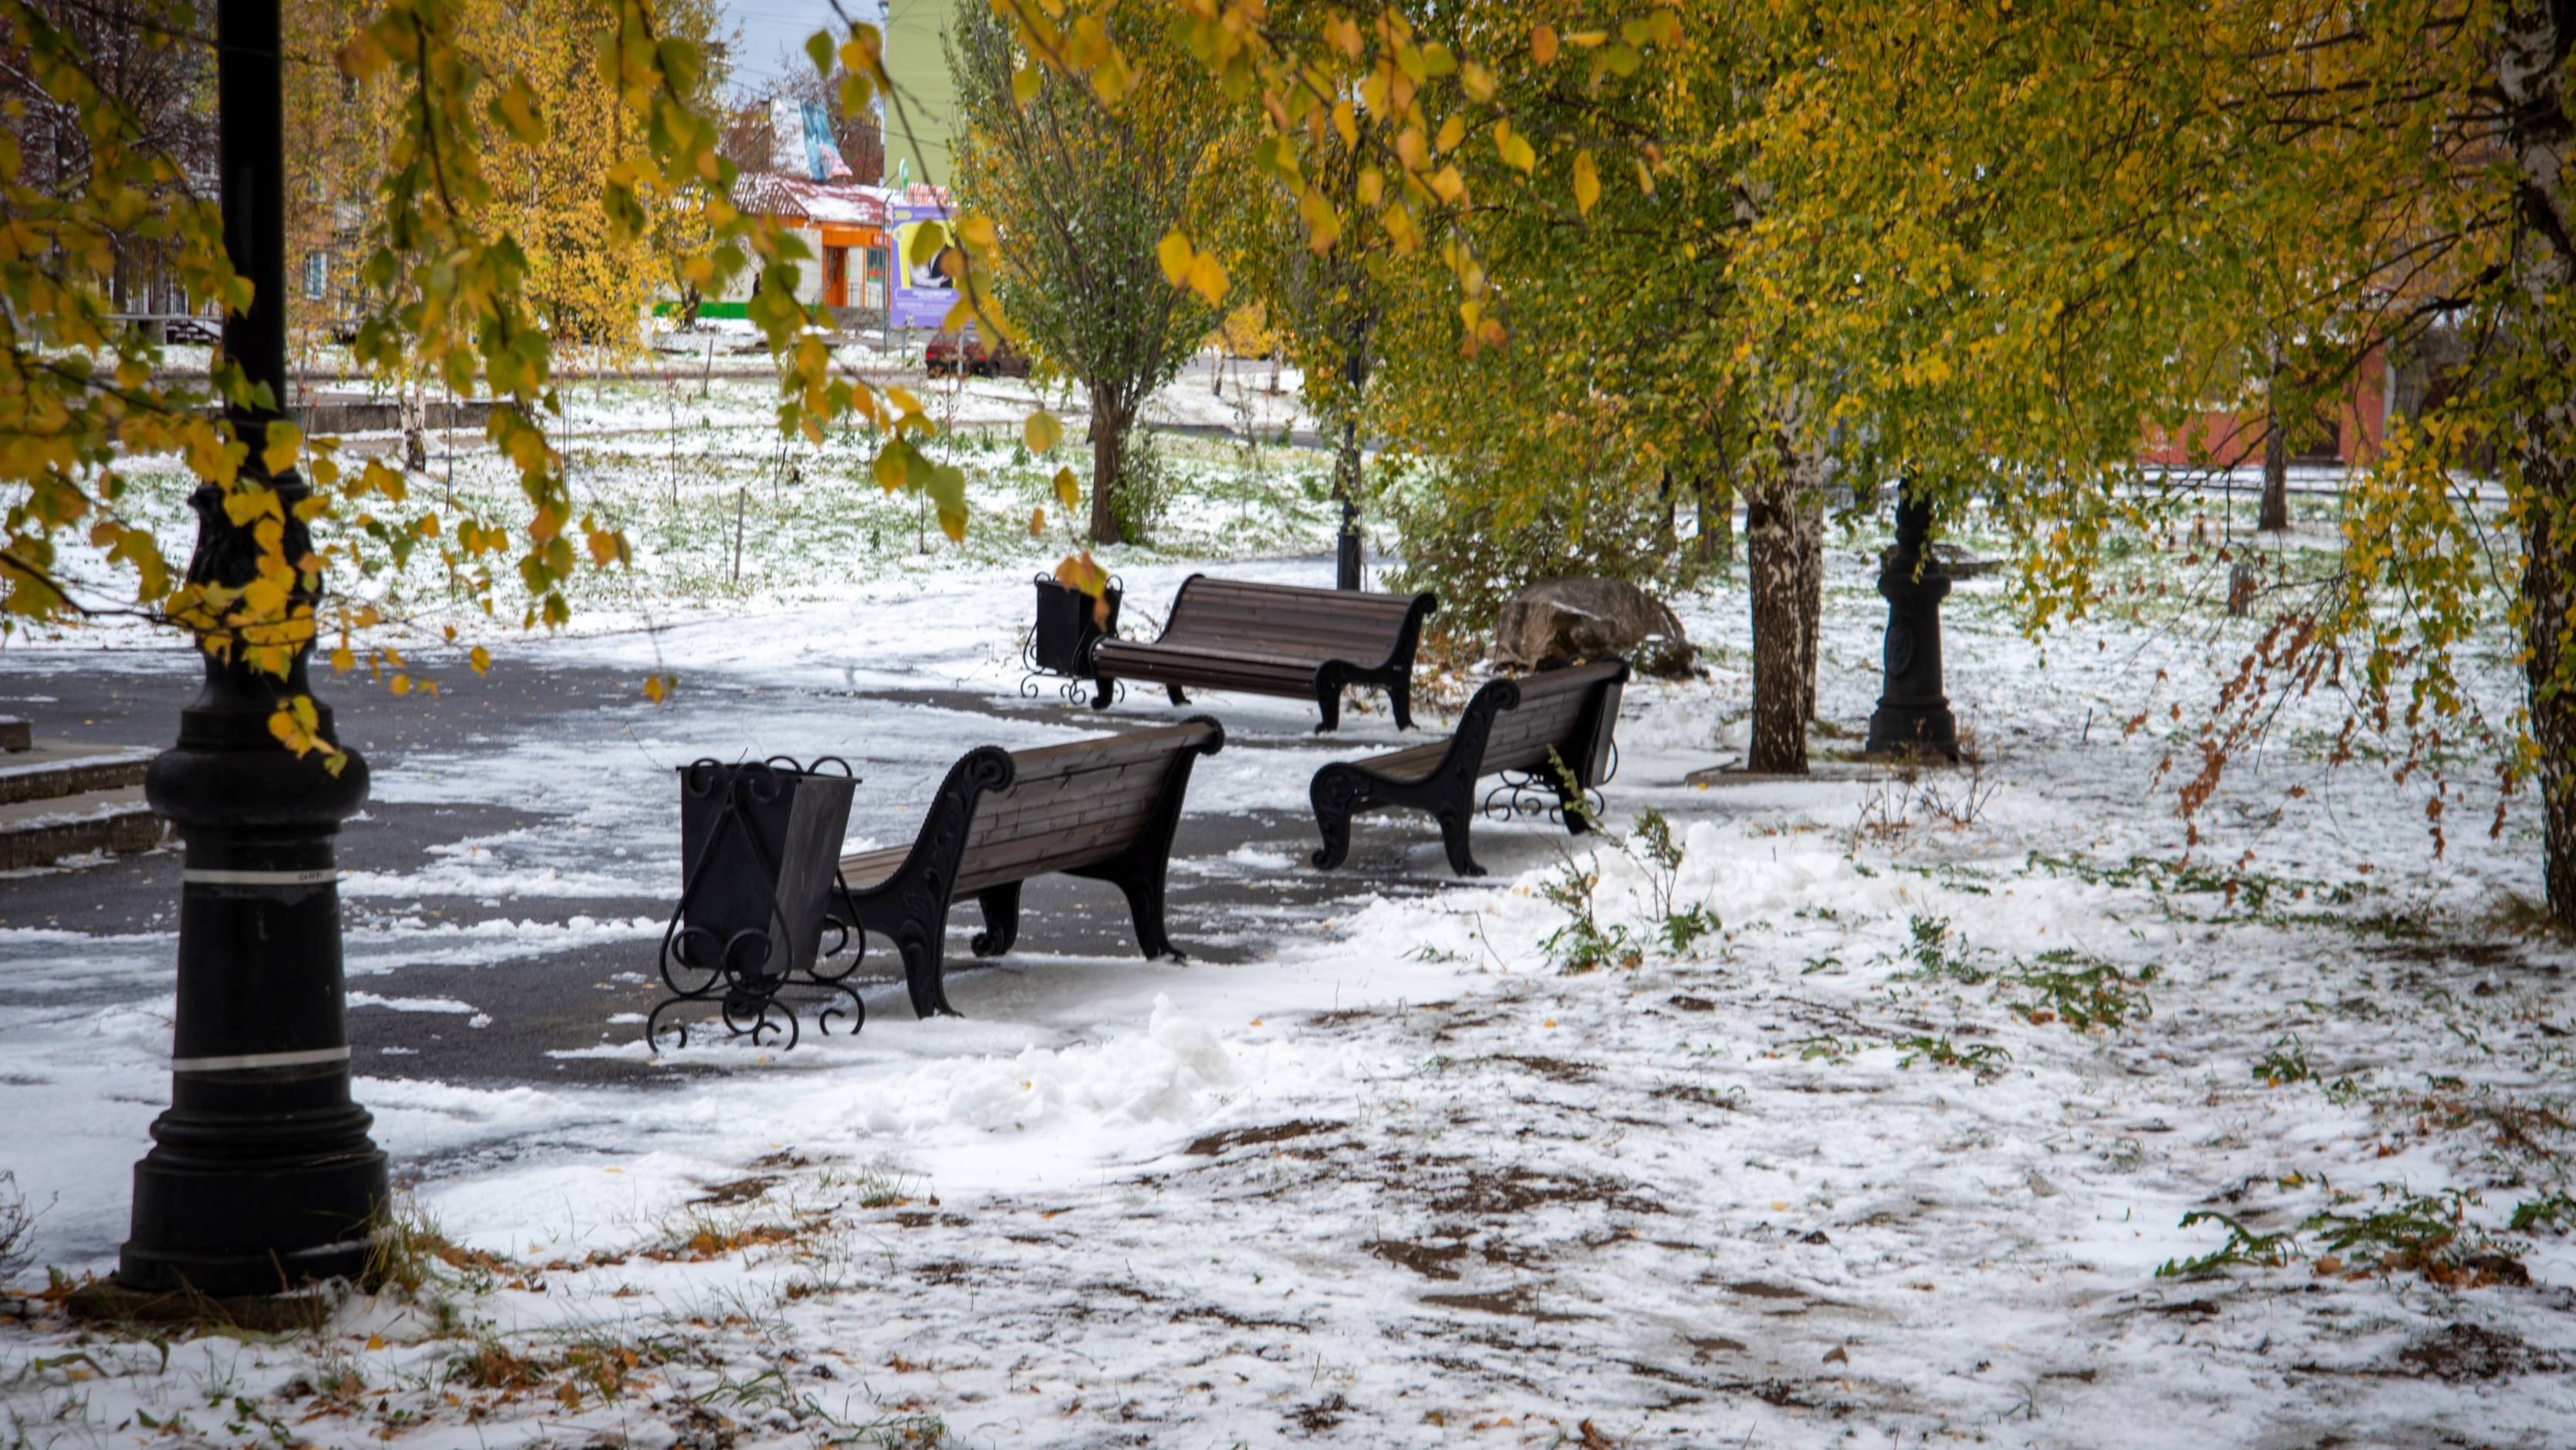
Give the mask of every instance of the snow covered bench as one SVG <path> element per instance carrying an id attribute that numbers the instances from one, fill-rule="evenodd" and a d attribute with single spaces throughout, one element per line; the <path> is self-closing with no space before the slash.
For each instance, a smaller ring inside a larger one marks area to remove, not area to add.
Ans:
<path id="1" fill-rule="evenodd" d="M 1580 835 L 1588 828 L 1577 798 L 1608 778 L 1618 706 L 1629 671 L 1626 661 L 1614 660 L 1546 669 L 1523 678 L 1490 681 L 1471 699 L 1452 738 L 1355 761 L 1327 764 L 1314 775 L 1309 792 L 1324 845 L 1311 857 L 1318 868 L 1332 869 L 1347 857 L 1352 816 L 1394 806 L 1424 811 L 1436 817 L 1451 867 L 1460 876 L 1484 875 L 1468 851 L 1477 780 L 1500 773 L 1516 799 L 1534 787 L 1554 790 L 1568 832 Z"/>
<path id="2" fill-rule="evenodd" d="M 966 753 L 949 771 L 913 844 L 847 855 L 839 861 L 839 887 L 851 922 L 892 940 L 903 958 L 912 1005 L 919 1016 L 955 1013 L 944 995 L 942 953 L 949 908 L 958 897 L 975 897 L 986 928 L 970 942 L 978 957 L 1000 956 L 1016 941 L 1021 882 L 1056 871 L 1110 882 L 1125 893 L 1141 950 L 1148 957 L 1177 956 L 1164 931 L 1164 885 L 1173 836 L 1195 757 L 1222 749 L 1224 731 L 1215 719 L 1198 715 L 1180 724 L 1017 752 L 986 745 Z"/>
<path id="3" fill-rule="evenodd" d="M 1103 639 L 1091 657 L 1098 688 L 1094 708 L 1106 707 L 1118 679 L 1165 684 L 1174 705 L 1187 703 L 1184 686 L 1317 699 L 1323 731 L 1337 729 L 1342 689 L 1355 684 L 1385 687 L 1399 729 L 1410 728 L 1410 676 L 1423 620 L 1438 609 L 1437 597 L 1427 592 L 1405 595 L 1286 586 L 1191 575 L 1177 592 L 1165 630 L 1155 641 Z"/>

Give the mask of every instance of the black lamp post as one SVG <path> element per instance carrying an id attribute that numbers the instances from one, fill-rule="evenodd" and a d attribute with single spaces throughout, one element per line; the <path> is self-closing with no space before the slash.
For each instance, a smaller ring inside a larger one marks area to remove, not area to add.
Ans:
<path id="1" fill-rule="evenodd" d="M 170 1108 L 151 1127 L 155 1145 L 135 1167 L 131 1229 L 115 1282 L 132 1295 L 225 1298 L 278 1294 L 313 1280 L 361 1273 L 387 1192 L 386 1157 L 369 1139 L 370 1115 L 351 1101 L 334 841 L 339 824 L 367 799 L 368 768 L 354 751 L 336 776 L 317 754 L 298 758 L 269 735 L 268 721 L 280 696 L 307 693 L 307 639 L 283 682 L 239 659 L 205 654 L 203 689 L 182 713 L 178 743 L 150 767 L 148 800 L 185 837 Z M 308 490 L 291 471 L 268 477 L 259 456 L 284 389 L 284 197 L 279 0 L 221 0 L 218 18 L 221 200 L 226 251 L 255 288 L 252 306 L 225 319 L 223 349 L 273 399 L 269 407 L 235 406 L 230 416 L 251 449 L 247 469 L 287 502 L 286 557 L 300 558 L 309 546 L 291 505 Z M 258 548 L 249 530 L 228 520 L 219 488 L 208 484 L 192 498 L 200 526 L 189 580 L 238 586 L 254 577 Z M 321 736 L 332 737 L 331 712 L 317 703 Z"/>
<path id="2" fill-rule="evenodd" d="M 1355 327 L 1345 364 L 1345 381 L 1349 391 L 1348 414 L 1343 420 L 1344 440 L 1336 471 L 1336 491 L 1340 494 L 1341 520 L 1336 549 L 1336 588 L 1350 592 L 1363 588 L 1363 541 L 1359 525 L 1358 474 L 1359 439 L 1358 402 L 1367 380 L 1367 364 L 1363 341 L 1365 324 Z M 1345 476 L 1339 465 L 1349 463 L 1351 471 Z"/>
<path id="3" fill-rule="evenodd" d="M 1883 693 L 1871 718 L 1866 750 L 1870 754 L 1937 754 L 1954 761 L 1957 757 L 1956 721 L 1944 696 L 1939 614 L 1940 602 L 1951 590 L 1951 578 L 1930 545 L 1931 503 L 1908 484 L 1900 489 L 1895 547 L 1883 553 L 1878 591 L 1889 601 L 1889 619 L 1885 636 Z"/>
<path id="4" fill-rule="evenodd" d="M 1362 589 L 1362 537 L 1358 524 L 1358 505 L 1346 497 L 1341 504 L 1343 519 L 1337 539 L 1336 562 L 1336 589 L 1348 591 Z"/>

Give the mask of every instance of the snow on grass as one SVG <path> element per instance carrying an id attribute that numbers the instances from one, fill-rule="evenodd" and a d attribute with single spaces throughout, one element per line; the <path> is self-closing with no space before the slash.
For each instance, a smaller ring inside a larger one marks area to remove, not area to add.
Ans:
<path id="1" fill-rule="evenodd" d="M 1465 1444 L 2552 1445 L 2576 1422 L 2569 975 L 2576 948 L 2514 927 L 2538 880 L 2529 802 L 2435 850 L 2417 787 L 2320 764 L 2330 706 L 2302 703 L 2202 813 L 2193 851 L 2157 768 L 2252 631 L 2194 598 L 2197 566 L 2138 559 L 2170 586 L 2034 644 L 2017 634 L 1995 578 L 1963 581 L 1948 613 L 1952 698 L 1978 745 L 1971 769 L 1886 773 L 1847 759 L 1876 694 L 1880 607 L 1857 547 L 1831 555 L 1816 780 L 1685 784 L 1729 754 L 1747 704 L 1740 586 L 1681 602 L 1709 676 L 1630 687 L 1605 834 L 1571 841 L 1541 821 L 1476 823 L 1490 878 L 1429 894 L 1347 869 L 1322 904 L 1243 907 L 1239 966 L 1054 955 L 1039 929 L 1005 965 L 951 976 L 962 1019 L 912 1021 L 897 985 L 870 986 L 866 1031 L 778 1047 L 704 1037 L 652 1064 L 624 1016 L 578 1056 L 631 1064 L 642 1086 L 361 1077 L 357 1087 L 405 1178 L 411 1289 L 349 1298 L 323 1332 L 278 1340 L 202 1330 L 169 1343 L 71 1326 L 42 1298 L 0 1340 L 0 1414 L 27 1445 L 180 1439 L 410 1445 Z M 543 660 L 678 672 L 681 697 L 414 757 L 377 781 L 387 803 L 524 803 L 562 824 L 481 835 L 410 876 L 353 876 L 349 962 L 363 1012 L 473 1010 L 399 985 L 420 961 L 538 963 L 561 942 L 624 942 L 648 965 L 658 917 L 547 917 L 550 897 L 660 897 L 679 873 L 668 772 L 698 754 L 842 753 L 862 774 L 860 817 L 893 840 L 960 749 L 1076 739 L 1095 719 L 1047 704 L 986 714 L 973 698 L 1013 700 L 1031 554 L 956 552 L 834 577 L 780 534 L 758 598 L 669 583 L 663 627 L 538 645 Z M 71 1274 L 98 1269 L 163 1082 L 167 996 L 135 995 L 170 943 L 11 927 L 0 948 L 80 958 L 91 985 L 36 997 L 0 1082 L 44 1132 L 0 1125 L 0 1144 Z M 1381 714 L 1315 740 L 1310 706 L 1212 695 L 1230 744 L 1195 773 L 1190 813 L 1242 820 L 1248 843 L 1174 870 L 1269 883 L 1304 874 L 1303 789 L 1315 766 L 1395 742 Z M 1194 567 L 1303 580 L 1322 566 L 1204 544 L 1112 558 L 1149 611 Z M 1367 816 L 1358 839 L 1437 870 L 1428 821 Z M 519 900 L 502 920 L 446 923 L 444 896 Z M 1293 534 L 1294 499 L 1250 492 L 1241 506 Z M 2331 540 L 2313 518 L 2280 565 L 2308 569 Z M 2457 818 L 2486 819 L 2493 786 L 2454 783 Z M 986 489 L 1021 487 L 999 450 Z M 1118 719 L 1175 713 L 1141 696 Z"/>

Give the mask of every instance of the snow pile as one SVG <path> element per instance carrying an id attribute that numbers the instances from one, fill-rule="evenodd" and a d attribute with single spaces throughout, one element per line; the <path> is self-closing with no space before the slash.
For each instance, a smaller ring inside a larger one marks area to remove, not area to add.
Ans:
<path id="1" fill-rule="evenodd" d="M 1166 994 L 1156 996 L 1147 1030 L 1101 1043 L 1054 1049 L 1032 1047 L 1009 1059 L 986 1058 L 922 1067 L 873 1094 L 860 1119 L 868 1131 L 914 1136 L 938 1128 L 965 1128 L 989 1132 L 1047 1130 L 1096 1134 L 1108 1128 L 1195 1126 L 1235 1095 L 1334 1076 L 1333 1066 L 1289 1045 L 1276 1042 L 1245 1046 L 1223 1041 L 1209 1025 L 1181 1014 Z"/>

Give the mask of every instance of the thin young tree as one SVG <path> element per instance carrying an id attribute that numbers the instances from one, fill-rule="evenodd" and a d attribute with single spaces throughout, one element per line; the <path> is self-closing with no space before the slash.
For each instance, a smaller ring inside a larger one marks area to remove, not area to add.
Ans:
<path id="1" fill-rule="evenodd" d="M 1040 361 L 1081 384 L 1087 393 L 1093 470 L 1089 534 L 1094 543 L 1116 543 L 1132 530 L 1121 477 L 1144 401 L 1174 376 L 1217 322 L 1224 274 L 1201 268 L 1199 288 L 1172 285 L 1159 249 L 1167 235 L 1207 229 L 1216 196 L 1213 169 L 1236 119 L 1199 66 L 1160 47 L 1154 9 L 1142 3 L 1109 11 L 1103 19 L 1126 46 L 1128 73 L 1111 83 L 1069 76 L 1026 48 L 1013 30 L 982 5 L 963 6 L 950 45 L 965 135 L 954 151 L 960 201 L 994 221 L 1003 242 L 996 294 Z"/>

